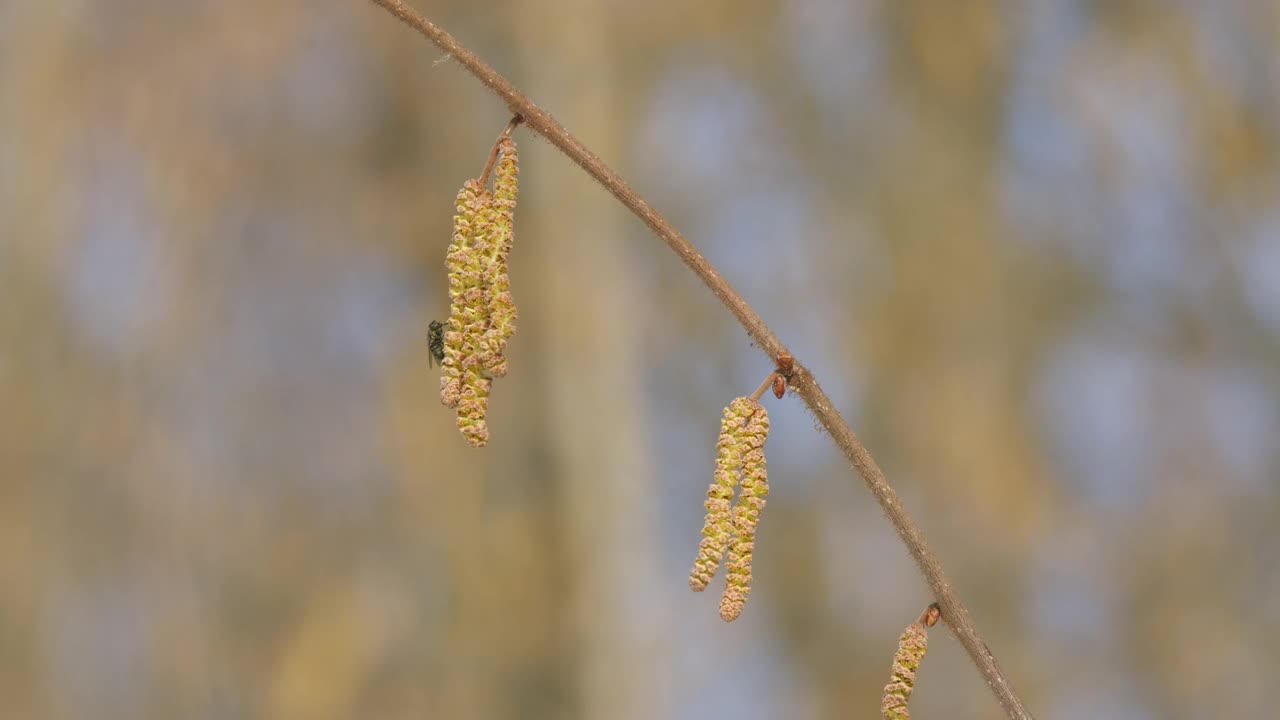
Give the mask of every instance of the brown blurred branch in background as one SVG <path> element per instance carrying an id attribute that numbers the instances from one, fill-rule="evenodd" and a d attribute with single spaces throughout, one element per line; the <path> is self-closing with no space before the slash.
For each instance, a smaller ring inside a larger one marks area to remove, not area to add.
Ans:
<path id="1" fill-rule="evenodd" d="M 570 158 L 648 225 L 704 282 L 775 362 L 785 350 L 780 340 L 723 277 L 676 229 L 615 173 L 545 111 L 532 102 L 480 58 L 457 42 L 453 37 L 399 0 L 372 0 L 415 29 L 456 60 L 504 101 L 510 111 Z M 1007 715 L 1014 720 L 1029 720 L 1033 716 L 1027 711 L 970 618 L 938 561 L 883 473 L 813 377 L 802 365 L 796 363 L 788 378 L 790 386 L 799 394 L 867 485 L 910 552 L 939 603 L 942 615 L 981 673 Z"/>

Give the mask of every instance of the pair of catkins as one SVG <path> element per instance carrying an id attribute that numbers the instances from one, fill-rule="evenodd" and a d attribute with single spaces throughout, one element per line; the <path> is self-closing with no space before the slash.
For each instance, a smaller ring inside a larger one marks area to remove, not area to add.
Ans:
<path id="1" fill-rule="evenodd" d="M 516 331 L 517 313 L 510 287 L 508 260 L 514 235 L 514 212 L 518 188 L 518 153 L 510 132 L 514 122 L 495 145 L 496 162 L 492 192 L 485 185 L 489 166 L 479 179 L 466 180 L 456 198 L 453 234 L 446 258 L 451 306 L 447 324 L 431 323 L 429 342 L 431 354 L 442 363 L 441 403 L 456 410 L 458 429 L 470 445 L 483 448 L 490 438 L 486 418 L 493 380 L 507 374 L 506 345 Z M 735 399 L 724 412 L 718 444 L 715 477 L 706 499 L 707 514 L 698 556 L 688 582 L 695 591 L 704 590 L 728 554 L 727 585 L 721 600 L 720 614 L 727 622 L 739 617 L 749 594 L 755 531 L 769 490 L 763 448 L 769 429 L 769 417 L 756 396 Z M 783 377 L 779 374 L 769 382 L 781 398 Z M 742 487 L 735 506 L 733 501 L 738 484 Z"/>
<path id="2" fill-rule="evenodd" d="M 517 311 L 510 289 L 508 262 L 514 235 L 513 217 L 518 187 L 518 153 L 511 136 L 505 134 L 498 143 L 499 158 L 494 171 L 493 191 L 486 189 L 483 179 L 466 180 L 457 197 L 452 240 L 446 258 L 451 306 L 449 319 L 432 340 L 434 354 L 438 350 L 442 366 L 441 403 L 457 410 L 457 427 L 468 443 L 475 447 L 485 447 L 489 438 L 486 416 L 492 381 L 507 374 L 506 347 L 516 330 Z"/>

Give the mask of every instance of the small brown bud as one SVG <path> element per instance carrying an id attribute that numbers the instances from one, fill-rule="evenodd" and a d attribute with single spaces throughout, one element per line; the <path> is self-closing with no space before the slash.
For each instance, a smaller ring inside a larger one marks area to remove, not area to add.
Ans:
<path id="1" fill-rule="evenodd" d="M 927 627 L 933 627 L 939 620 L 941 616 L 940 606 L 936 602 L 927 607 L 919 621 Z"/>
<path id="2" fill-rule="evenodd" d="M 790 376 L 794 369 L 794 358 L 789 352 L 783 352 L 778 355 L 777 362 L 777 368 L 780 373 L 785 376 Z"/>
<path id="3" fill-rule="evenodd" d="M 786 382 L 782 375 L 775 374 L 772 386 L 773 393 L 777 399 L 781 399 L 784 397 L 786 390 Z"/>

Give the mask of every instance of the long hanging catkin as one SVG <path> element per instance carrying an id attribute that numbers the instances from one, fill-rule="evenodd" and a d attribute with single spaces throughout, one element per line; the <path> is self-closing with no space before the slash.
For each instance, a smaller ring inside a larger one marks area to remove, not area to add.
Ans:
<path id="1" fill-rule="evenodd" d="M 481 355 L 484 368 L 495 377 L 502 377 L 507 373 L 506 345 L 516 331 L 517 310 L 510 289 L 508 270 L 508 259 L 514 235 L 514 211 L 518 188 L 518 155 L 514 141 L 509 137 L 504 137 L 499 146 L 501 155 L 494 172 L 492 240 L 485 262 L 486 282 L 489 294 L 489 317 L 488 326 L 481 341 Z"/>
<path id="2" fill-rule="evenodd" d="M 704 504 L 707 511 L 698 553 L 689 577 L 690 588 L 698 592 L 704 590 L 716 573 L 727 551 L 728 556 L 726 588 L 721 600 L 720 615 L 729 622 L 740 615 L 750 590 L 751 564 L 756 526 L 768 492 L 767 477 L 763 449 L 769 430 L 768 413 L 755 398 L 741 397 L 732 401 L 723 414 L 717 448 L 716 470 Z M 731 506 L 739 482 L 743 486 L 736 508 Z"/>
<path id="3" fill-rule="evenodd" d="M 743 432 L 746 448 L 743 458 L 741 487 L 737 503 L 733 509 L 734 539 L 730 546 L 728 554 L 726 586 L 720 602 L 720 617 L 727 622 L 733 621 L 741 614 L 751 590 L 752 571 L 751 566 L 755 542 L 755 533 L 768 491 L 767 473 L 763 446 L 769 432 L 769 418 L 764 408 L 757 403 L 753 414 L 748 418 Z"/>
<path id="4" fill-rule="evenodd" d="M 441 394 L 442 403 L 449 407 L 456 407 L 460 401 L 464 368 L 470 356 L 469 349 L 473 338 L 484 330 L 487 308 L 484 298 L 484 284 L 477 245 L 484 242 L 482 237 L 484 230 L 480 211 L 488 203 L 487 194 L 476 179 L 465 181 L 456 198 L 453 237 L 446 256 L 451 307 L 444 337 L 444 359 L 442 363 Z"/>

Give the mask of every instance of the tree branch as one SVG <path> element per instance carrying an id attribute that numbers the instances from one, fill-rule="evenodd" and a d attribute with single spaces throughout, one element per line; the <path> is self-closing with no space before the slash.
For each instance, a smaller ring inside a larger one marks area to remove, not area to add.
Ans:
<path id="1" fill-rule="evenodd" d="M 399 0 L 370 0 L 421 33 L 465 68 L 504 101 L 511 114 L 520 116 L 529 128 L 545 138 L 608 190 L 615 198 L 640 218 L 708 287 L 774 361 L 787 349 L 760 317 L 707 260 L 669 222 L 548 113 L 535 104 L 496 71 L 443 30 Z M 1007 715 L 1013 720 L 1032 719 L 952 588 L 941 565 L 876 462 L 855 435 L 811 373 L 797 361 L 787 384 L 801 397 L 866 484 L 913 557 L 941 608 L 943 617 L 980 672 Z"/>

